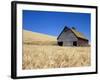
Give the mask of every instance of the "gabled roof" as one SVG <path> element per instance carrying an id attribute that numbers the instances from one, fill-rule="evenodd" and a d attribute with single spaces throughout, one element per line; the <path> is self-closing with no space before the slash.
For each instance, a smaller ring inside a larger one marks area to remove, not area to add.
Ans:
<path id="1" fill-rule="evenodd" d="M 73 32 L 76 37 L 81 39 L 88 40 L 83 34 L 79 32 L 74 29 L 66 27 L 65 27 L 60 34 L 57 39 L 59 38 L 59 37 L 65 29 L 70 30 Z"/>
<path id="2" fill-rule="evenodd" d="M 83 34 L 73 29 L 70 30 L 75 34 L 75 36 L 79 38 L 88 40 Z"/>

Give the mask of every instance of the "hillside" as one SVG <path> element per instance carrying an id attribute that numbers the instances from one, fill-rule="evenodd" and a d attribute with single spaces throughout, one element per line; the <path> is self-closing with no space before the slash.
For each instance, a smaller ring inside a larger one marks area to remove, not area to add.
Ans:
<path id="1" fill-rule="evenodd" d="M 57 38 L 53 36 L 48 35 L 40 33 L 30 31 L 26 30 L 23 30 L 23 43 L 32 44 L 46 44 L 51 43 L 49 44 L 56 43 L 57 42 Z"/>

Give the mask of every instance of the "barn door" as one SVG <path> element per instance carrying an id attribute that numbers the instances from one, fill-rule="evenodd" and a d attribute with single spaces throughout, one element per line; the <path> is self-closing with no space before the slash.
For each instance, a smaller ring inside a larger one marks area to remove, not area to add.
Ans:
<path id="1" fill-rule="evenodd" d="M 63 42 L 58 42 L 59 47 L 60 46 L 63 46 Z"/>
<path id="2" fill-rule="evenodd" d="M 77 41 L 74 41 L 73 44 L 73 46 L 77 46 Z"/>

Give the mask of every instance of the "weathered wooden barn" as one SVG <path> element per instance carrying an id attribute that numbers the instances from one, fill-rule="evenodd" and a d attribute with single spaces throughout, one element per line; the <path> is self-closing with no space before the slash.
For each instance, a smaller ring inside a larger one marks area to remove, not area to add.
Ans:
<path id="1" fill-rule="evenodd" d="M 65 27 L 57 38 L 58 44 L 60 46 L 88 46 L 88 40 L 83 34 L 79 32 L 73 27 L 71 28 Z"/>

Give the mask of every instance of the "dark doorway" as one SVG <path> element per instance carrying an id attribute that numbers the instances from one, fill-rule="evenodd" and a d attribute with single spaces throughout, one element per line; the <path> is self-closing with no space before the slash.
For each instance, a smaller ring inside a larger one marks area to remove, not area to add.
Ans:
<path id="1" fill-rule="evenodd" d="M 63 42 L 58 42 L 59 47 L 60 46 L 63 46 Z"/>
<path id="2" fill-rule="evenodd" d="M 74 41 L 73 44 L 73 46 L 77 46 L 77 41 Z"/>

